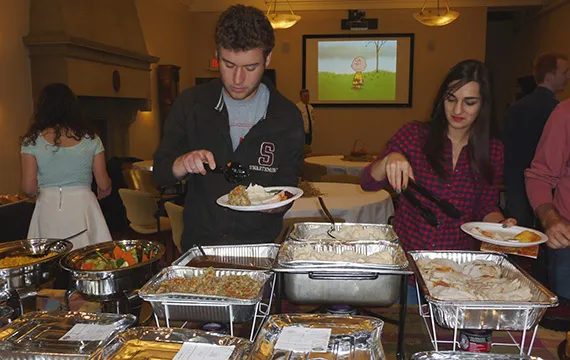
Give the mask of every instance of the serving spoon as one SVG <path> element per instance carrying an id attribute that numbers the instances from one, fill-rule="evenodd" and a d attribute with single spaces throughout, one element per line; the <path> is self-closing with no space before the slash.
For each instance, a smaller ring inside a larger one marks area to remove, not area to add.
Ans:
<path id="1" fill-rule="evenodd" d="M 77 233 L 62 239 L 57 239 L 47 246 L 46 247 L 43 252 L 26 255 L 31 257 L 36 258 L 42 257 L 48 255 L 55 244 L 57 244 L 62 241 L 66 241 L 76 237 L 88 231 L 85 229 Z"/>
<path id="2" fill-rule="evenodd" d="M 248 178 L 250 175 L 248 168 L 235 161 L 231 161 L 222 166 L 218 166 L 212 170 L 208 163 L 205 163 L 208 165 L 207 170 L 214 173 L 220 173 L 224 175 L 226 181 L 233 183 L 238 183 Z"/>
<path id="3" fill-rule="evenodd" d="M 333 217 L 329 210 L 326 206 L 322 197 L 320 195 L 318 198 L 321 207 L 325 213 L 331 224 L 331 226 L 327 231 L 327 235 L 334 239 L 336 239 L 336 237 L 331 233 L 336 230 L 335 229 L 335 222 Z"/>

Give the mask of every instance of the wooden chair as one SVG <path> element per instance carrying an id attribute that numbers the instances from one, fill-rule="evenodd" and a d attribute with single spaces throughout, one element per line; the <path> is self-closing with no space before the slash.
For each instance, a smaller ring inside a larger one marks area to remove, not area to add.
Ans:
<path id="1" fill-rule="evenodd" d="M 173 242 L 176 247 L 180 253 L 182 253 L 182 249 L 181 245 L 182 235 L 184 227 L 183 218 L 183 207 L 172 202 L 166 202 L 165 205 L 166 212 L 171 223 L 172 231 Z"/>
<path id="2" fill-rule="evenodd" d="M 158 206 L 155 198 L 152 194 L 141 191 L 128 189 L 119 189 L 119 193 L 126 210 L 127 218 L 130 222 L 129 226 L 136 232 L 142 234 L 151 234 L 171 230 L 171 225 L 170 220 L 166 217 L 158 216 Z"/>

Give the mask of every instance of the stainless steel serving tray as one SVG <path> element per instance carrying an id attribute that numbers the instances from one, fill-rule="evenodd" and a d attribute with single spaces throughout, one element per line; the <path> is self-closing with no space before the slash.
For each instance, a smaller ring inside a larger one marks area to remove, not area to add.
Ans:
<path id="1" fill-rule="evenodd" d="M 251 265 L 270 270 L 273 266 L 273 263 L 279 252 L 280 246 L 279 244 L 270 243 L 268 244 L 257 244 L 235 245 L 209 246 L 204 246 L 202 247 L 206 255 L 216 256 L 221 258 L 222 260 L 226 257 L 230 257 L 233 261 L 242 259 L 245 261 L 238 263 L 241 265 Z M 172 263 L 172 265 L 186 266 L 191 260 L 202 255 L 198 247 L 193 247 L 179 258 Z M 253 264 L 245 263 L 246 259 L 252 259 L 257 260 Z M 269 263 L 264 263 L 264 259 L 273 259 L 273 262 Z M 226 266 L 231 268 L 231 263 Z"/>
<path id="2" fill-rule="evenodd" d="M 507 354 L 476 353 L 468 352 L 461 352 L 443 351 L 438 352 L 423 352 L 417 353 L 412 356 L 411 360 L 542 360 L 541 358 L 528 356 Z"/>
<path id="3" fill-rule="evenodd" d="M 358 316 L 309 314 L 283 314 L 269 316 L 256 339 L 250 360 L 297 359 L 369 359 L 378 360 L 385 359 L 381 338 L 383 322 L 375 318 Z M 276 350 L 274 347 L 283 328 L 289 326 L 319 328 L 331 328 L 331 335 L 327 352 L 309 353 L 294 352 L 282 350 Z"/>
<path id="4" fill-rule="evenodd" d="M 334 225 L 336 233 L 345 228 L 355 228 L 362 229 L 370 233 L 374 234 L 374 236 L 368 236 L 365 238 L 360 238 L 342 239 L 338 236 L 336 240 L 350 241 L 375 240 L 398 241 L 398 237 L 391 225 L 383 224 L 349 223 L 338 223 Z M 295 241 L 320 240 L 331 240 L 331 236 L 328 236 L 327 232 L 331 227 L 331 223 L 309 222 L 302 222 L 293 224 L 287 238 Z M 377 234 L 380 236 L 375 236 Z"/>
<path id="5" fill-rule="evenodd" d="M 279 253 L 278 260 L 279 267 L 274 271 L 283 271 L 283 268 L 290 268 L 299 269 L 303 268 L 322 269 L 334 268 L 351 269 L 382 270 L 405 270 L 408 266 L 408 261 L 405 253 L 401 246 L 396 243 L 384 240 L 351 242 L 343 241 L 328 240 L 326 241 L 308 241 L 304 242 L 294 241 L 287 241 L 283 244 Z M 334 261 L 302 260 L 296 260 L 293 255 L 294 249 L 311 246 L 314 252 L 333 252 L 339 254 L 345 251 L 350 250 L 363 255 L 371 255 L 383 251 L 388 251 L 392 258 L 394 263 L 390 264 L 361 263 Z"/>
<path id="6" fill-rule="evenodd" d="M 428 303 L 432 305 L 435 321 L 442 327 L 449 328 L 471 329 L 508 330 L 518 331 L 534 327 L 540 320 L 547 308 L 557 306 L 558 298 L 519 267 L 509 261 L 506 255 L 498 253 L 469 251 L 412 251 L 408 253 L 411 259 L 411 266 L 421 289 Z M 519 280 L 531 289 L 533 297 L 531 301 L 448 301 L 432 297 L 416 262 L 421 258 L 438 259 L 446 259 L 454 261 L 460 264 L 477 260 L 489 261 L 501 266 L 505 277 Z"/>
<path id="7" fill-rule="evenodd" d="M 155 294 L 156 291 L 164 280 L 176 278 L 190 278 L 203 274 L 207 269 L 203 268 L 172 266 L 162 270 L 144 285 L 139 292 L 139 296 L 144 300 L 150 302 L 156 315 L 161 319 L 188 321 L 199 321 L 228 322 L 231 313 L 233 322 L 238 323 L 246 322 L 252 319 L 258 305 L 261 301 L 266 284 L 274 275 L 268 271 L 223 269 L 215 269 L 215 275 L 219 277 L 227 275 L 246 275 L 263 282 L 255 299 L 247 300 L 227 297 L 182 293 Z"/>
<path id="8" fill-rule="evenodd" d="M 73 312 L 32 312 L 24 315 L 15 320 L 10 324 L 0 329 L 0 359 L 9 360 L 82 360 L 87 358 L 96 351 L 98 347 L 105 344 L 116 335 L 134 324 L 137 318 L 133 315 L 102 314 Z M 105 341 L 59 341 L 74 325 L 80 323 L 107 325 L 113 324 L 116 330 Z"/>
<path id="9" fill-rule="evenodd" d="M 18 240 L 0 244 L 0 258 L 30 254 L 37 254 L 42 253 L 49 248 L 58 254 L 52 257 L 45 259 L 40 259 L 27 265 L 4 268 L 0 268 L 0 279 L 5 279 L 8 290 L 19 290 L 30 291 L 37 290 L 37 288 L 51 279 L 59 269 L 58 262 L 60 258 L 69 252 L 73 246 L 71 242 L 64 240 L 38 238 L 36 239 Z"/>
<path id="10" fill-rule="evenodd" d="M 140 359 L 169 360 L 173 359 L 181 347 L 184 342 L 201 343 L 224 346 L 236 346 L 229 360 L 247 360 L 251 351 L 251 342 L 241 338 L 230 336 L 225 336 L 192 329 L 143 327 L 137 327 L 123 332 L 102 348 L 97 351 L 90 360 L 125 360 Z"/>

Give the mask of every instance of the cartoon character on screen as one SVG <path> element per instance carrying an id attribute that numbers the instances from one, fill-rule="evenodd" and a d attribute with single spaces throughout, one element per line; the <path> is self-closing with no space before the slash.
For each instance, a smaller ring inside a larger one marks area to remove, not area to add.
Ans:
<path id="1" fill-rule="evenodd" d="M 362 88 L 364 81 L 364 76 L 363 71 L 366 69 L 367 65 L 366 60 L 363 56 L 358 56 L 353 59 L 351 67 L 355 72 L 352 83 L 352 89 L 356 90 L 360 90 Z"/>

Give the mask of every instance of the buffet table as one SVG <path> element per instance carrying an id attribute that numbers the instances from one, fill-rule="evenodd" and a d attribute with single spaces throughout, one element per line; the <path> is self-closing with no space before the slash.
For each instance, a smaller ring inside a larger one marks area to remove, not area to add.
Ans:
<path id="1" fill-rule="evenodd" d="M 361 189 L 360 185 L 354 184 L 316 182 L 311 184 L 321 192 L 327 207 L 335 218 L 340 218 L 349 223 L 366 223 L 383 224 L 387 223 L 389 217 L 393 215 L 394 209 L 392 201 L 388 192 L 384 190 L 373 192 L 368 192 Z M 320 206 L 317 197 L 303 197 L 295 201 L 291 209 L 285 214 L 285 218 L 309 218 L 322 217 L 325 222 L 326 217 Z"/>
<path id="2" fill-rule="evenodd" d="M 325 166 L 328 174 L 344 174 L 360 176 L 362 171 L 370 162 L 347 161 L 343 160 L 343 155 L 330 155 L 328 156 L 319 156 L 309 157 L 305 159 L 305 162 L 318 165 Z"/>

